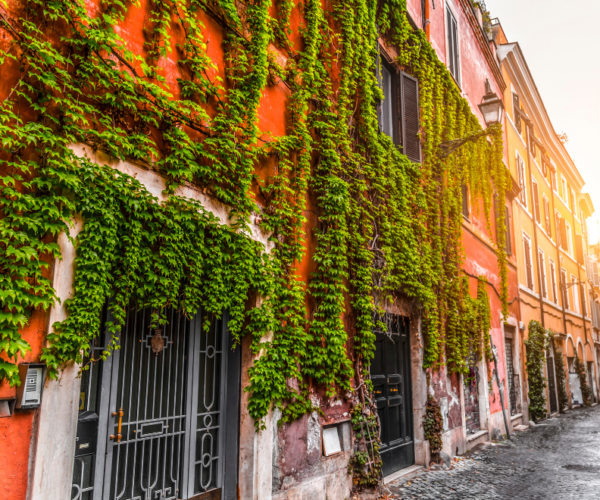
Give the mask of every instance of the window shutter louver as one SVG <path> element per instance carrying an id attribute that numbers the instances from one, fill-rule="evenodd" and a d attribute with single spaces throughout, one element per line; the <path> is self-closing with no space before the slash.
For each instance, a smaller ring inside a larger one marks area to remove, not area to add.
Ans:
<path id="1" fill-rule="evenodd" d="M 600 286 L 600 275 L 597 262 L 594 262 L 593 265 L 593 280 L 594 286 Z"/>
<path id="2" fill-rule="evenodd" d="M 544 261 L 544 256 L 542 252 L 541 251 L 537 253 L 539 257 L 538 260 L 540 269 L 541 281 L 541 289 L 543 298 L 547 298 L 547 292 L 546 277 Z"/>
<path id="3" fill-rule="evenodd" d="M 553 296 L 553 300 L 557 305 L 558 301 L 557 291 L 556 280 L 555 267 L 553 262 L 550 262 L 551 282 Z"/>
<path id="4" fill-rule="evenodd" d="M 538 184 L 534 182 L 533 185 L 534 208 L 534 213 L 536 222 L 541 223 L 540 205 L 539 202 L 539 191 Z"/>
<path id="5" fill-rule="evenodd" d="M 576 234 L 575 236 L 576 258 L 578 263 L 582 265 L 585 263 L 584 255 L 583 250 L 583 242 L 582 235 Z"/>
<path id="6" fill-rule="evenodd" d="M 561 218 L 559 219 L 560 235 L 560 245 L 562 249 L 568 252 L 568 245 L 567 232 L 565 219 Z"/>
<path id="7" fill-rule="evenodd" d="M 421 163 L 421 146 L 419 134 L 420 130 L 419 107 L 419 99 L 418 80 L 404 73 L 401 73 L 401 89 L 402 130 L 402 139 L 403 153 L 411 160 L 418 163 Z"/>
<path id="8" fill-rule="evenodd" d="M 513 100 L 514 118 L 514 122 L 519 134 L 522 134 L 522 127 L 520 109 L 519 95 L 513 93 Z"/>
<path id="9" fill-rule="evenodd" d="M 524 241 L 525 258 L 526 270 L 526 275 L 527 287 L 533 290 L 533 276 L 532 267 L 531 250 L 530 241 L 525 238 Z"/>
<path id="10" fill-rule="evenodd" d="M 561 271 L 561 284 L 560 282 L 562 292 L 563 300 L 563 304 L 566 309 L 570 309 L 568 290 L 565 285 L 567 284 L 567 278 L 566 271 L 562 270 Z"/>

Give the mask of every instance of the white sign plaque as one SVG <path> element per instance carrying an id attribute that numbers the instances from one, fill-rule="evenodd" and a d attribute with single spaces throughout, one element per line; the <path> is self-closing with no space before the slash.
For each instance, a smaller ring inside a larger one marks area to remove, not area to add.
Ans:
<path id="1" fill-rule="evenodd" d="M 338 432 L 337 427 L 331 427 L 323 429 L 323 440 L 324 456 L 330 456 L 341 452 L 341 445 Z"/>

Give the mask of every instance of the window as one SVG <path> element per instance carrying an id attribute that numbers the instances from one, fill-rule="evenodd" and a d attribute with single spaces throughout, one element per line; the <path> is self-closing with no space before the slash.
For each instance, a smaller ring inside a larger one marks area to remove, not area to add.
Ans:
<path id="1" fill-rule="evenodd" d="M 573 302 L 574 302 L 572 310 L 575 312 L 579 313 L 579 298 L 577 280 L 575 276 L 571 274 L 571 287 L 573 295 Z"/>
<path id="2" fill-rule="evenodd" d="M 505 223 L 506 231 L 505 242 L 506 244 L 505 248 L 507 256 L 512 254 L 511 233 L 511 220 L 509 207 L 505 205 Z"/>
<path id="3" fill-rule="evenodd" d="M 462 213 L 464 217 L 468 219 L 469 217 L 469 202 L 468 197 L 469 193 L 467 185 L 463 183 L 461 186 L 462 202 Z"/>
<path id="4" fill-rule="evenodd" d="M 585 290 L 585 285 L 581 284 L 579 285 L 581 294 L 582 310 L 582 314 L 584 317 L 588 316 L 587 311 L 586 295 Z"/>
<path id="5" fill-rule="evenodd" d="M 558 189 L 557 182 L 556 174 L 555 170 L 551 170 L 551 181 L 552 189 L 556 192 L 558 193 Z"/>
<path id="6" fill-rule="evenodd" d="M 421 149 L 419 103 L 419 84 L 418 80 L 401 71 L 400 76 L 401 132 L 401 140 L 404 154 L 411 160 L 417 163 L 421 163 Z"/>
<path id="7" fill-rule="evenodd" d="M 567 275 L 566 270 L 561 268 L 561 282 L 560 284 L 562 292 L 563 300 L 563 304 L 566 309 L 570 309 L 569 299 L 569 295 L 566 287 L 567 281 Z"/>
<path id="8" fill-rule="evenodd" d="M 555 219 L 557 239 L 558 244 L 561 248 L 565 249 L 565 245 L 567 240 L 565 231 L 566 231 L 565 223 L 564 219 L 562 219 L 560 215 L 557 211 L 555 214 Z"/>
<path id="9" fill-rule="evenodd" d="M 458 29 L 455 17 L 447 5 L 447 34 L 448 56 L 448 65 L 450 72 L 456 81 L 460 86 L 460 63 L 458 41 Z"/>
<path id="10" fill-rule="evenodd" d="M 394 79 L 389 67 L 382 61 L 378 60 L 378 82 L 384 96 L 383 101 L 378 104 L 378 116 L 379 128 L 381 132 L 387 135 L 395 142 L 396 142 L 393 111 L 394 109 Z"/>
<path id="11" fill-rule="evenodd" d="M 536 144 L 533 127 L 532 127 L 530 128 L 529 128 L 530 148 L 531 153 L 534 158 L 535 159 L 537 155 Z"/>
<path id="12" fill-rule="evenodd" d="M 546 197 L 545 195 L 543 196 L 544 212 L 545 230 L 549 237 L 552 238 L 551 224 L 550 213 L 550 208 L 549 201 Z"/>
<path id="13" fill-rule="evenodd" d="M 517 130 L 520 135 L 522 135 L 522 122 L 520 109 L 520 105 L 519 96 L 515 93 L 513 93 L 513 111 L 514 123 Z"/>
<path id="14" fill-rule="evenodd" d="M 526 275 L 526 285 L 530 290 L 534 290 L 533 271 L 532 261 L 531 242 L 530 238 L 524 233 L 523 235 L 524 247 L 524 256 Z"/>
<path id="15" fill-rule="evenodd" d="M 527 200 L 525 170 L 525 165 L 523 160 L 517 151 L 516 156 L 517 172 L 520 191 L 519 194 L 519 199 L 527 209 Z"/>
<path id="16" fill-rule="evenodd" d="M 544 252 L 540 249 L 538 249 L 538 261 L 540 270 L 541 286 L 541 292 L 543 298 L 547 298 L 547 285 L 546 281 L 545 262 L 545 257 Z"/>
<path id="17" fill-rule="evenodd" d="M 565 225 L 566 241 L 565 245 L 565 249 L 571 256 L 573 255 L 573 251 L 572 234 L 570 225 L 565 221 L 564 220 Z"/>
<path id="18" fill-rule="evenodd" d="M 549 263 L 551 279 L 552 295 L 552 299 L 555 304 L 558 304 L 558 295 L 557 291 L 556 274 L 555 264 L 553 260 L 549 258 Z"/>
<path id="19" fill-rule="evenodd" d="M 570 208 L 576 217 L 577 215 L 575 204 L 576 199 L 575 197 L 575 193 L 573 189 L 570 189 Z"/>
<path id="20" fill-rule="evenodd" d="M 584 251 L 584 247 L 585 243 L 581 234 L 575 234 L 575 257 L 577 261 L 580 265 L 585 265 Z"/>
<path id="21" fill-rule="evenodd" d="M 534 214 L 536 223 L 541 223 L 541 218 L 539 198 L 539 190 L 538 185 L 536 181 L 532 181 L 534 209 Z"/>
<path id="22" fill-rule="evenodd" d="M 380 131 L 390 137 L 396 144 L 400 143 L 404 154 L 411 160 L 415 162 L 421 162 L 421 155 L 419 103 L 419 97 L 418 80 L 403 72 L 396 72 L 383 61 L 379 62 L 377 70 L 378 82 L 384 96 L 383 101 L 378 104 L 377 112 Z M 398 120 L 398 108 L 401 114 Z M 400 103 L 398 107 L 398 94 Z"/>
<path id="23" fill-rule="evenodd" d="M 565 178 L 561 176 L 561 182 L 562 194 L 561 196 L 563 200 L 568 207 L 568 198 L 567 183 Z"/>

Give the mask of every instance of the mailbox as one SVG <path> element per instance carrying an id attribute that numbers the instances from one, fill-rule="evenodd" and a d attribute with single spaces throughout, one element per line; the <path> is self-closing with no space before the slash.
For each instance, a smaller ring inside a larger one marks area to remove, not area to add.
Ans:
<path id="1" fill-rule="evenodd" d="M 18 366 L 21 383 L 17 389 L 16 409 L 27 410 L 40 407 L 46 372 L 46 365 L 39 363 L 25 363 Z"/>

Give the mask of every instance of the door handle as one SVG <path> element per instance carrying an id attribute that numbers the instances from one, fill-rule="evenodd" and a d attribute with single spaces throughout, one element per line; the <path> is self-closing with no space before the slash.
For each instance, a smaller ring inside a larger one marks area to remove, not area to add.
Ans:
<path id="1" fill-rule="evenodd" d="M 112 416 L 117 416 L 118 414 L 118 426 L 117 435 L 111 435 L 110 438 L 112 440 L 117 439 L 117 443 L 120 443 L 122 436 L 121 432 L 122 426 L 122 418 L 124 414 L 122 407 L 118 412 L 112 412 Z"/>

